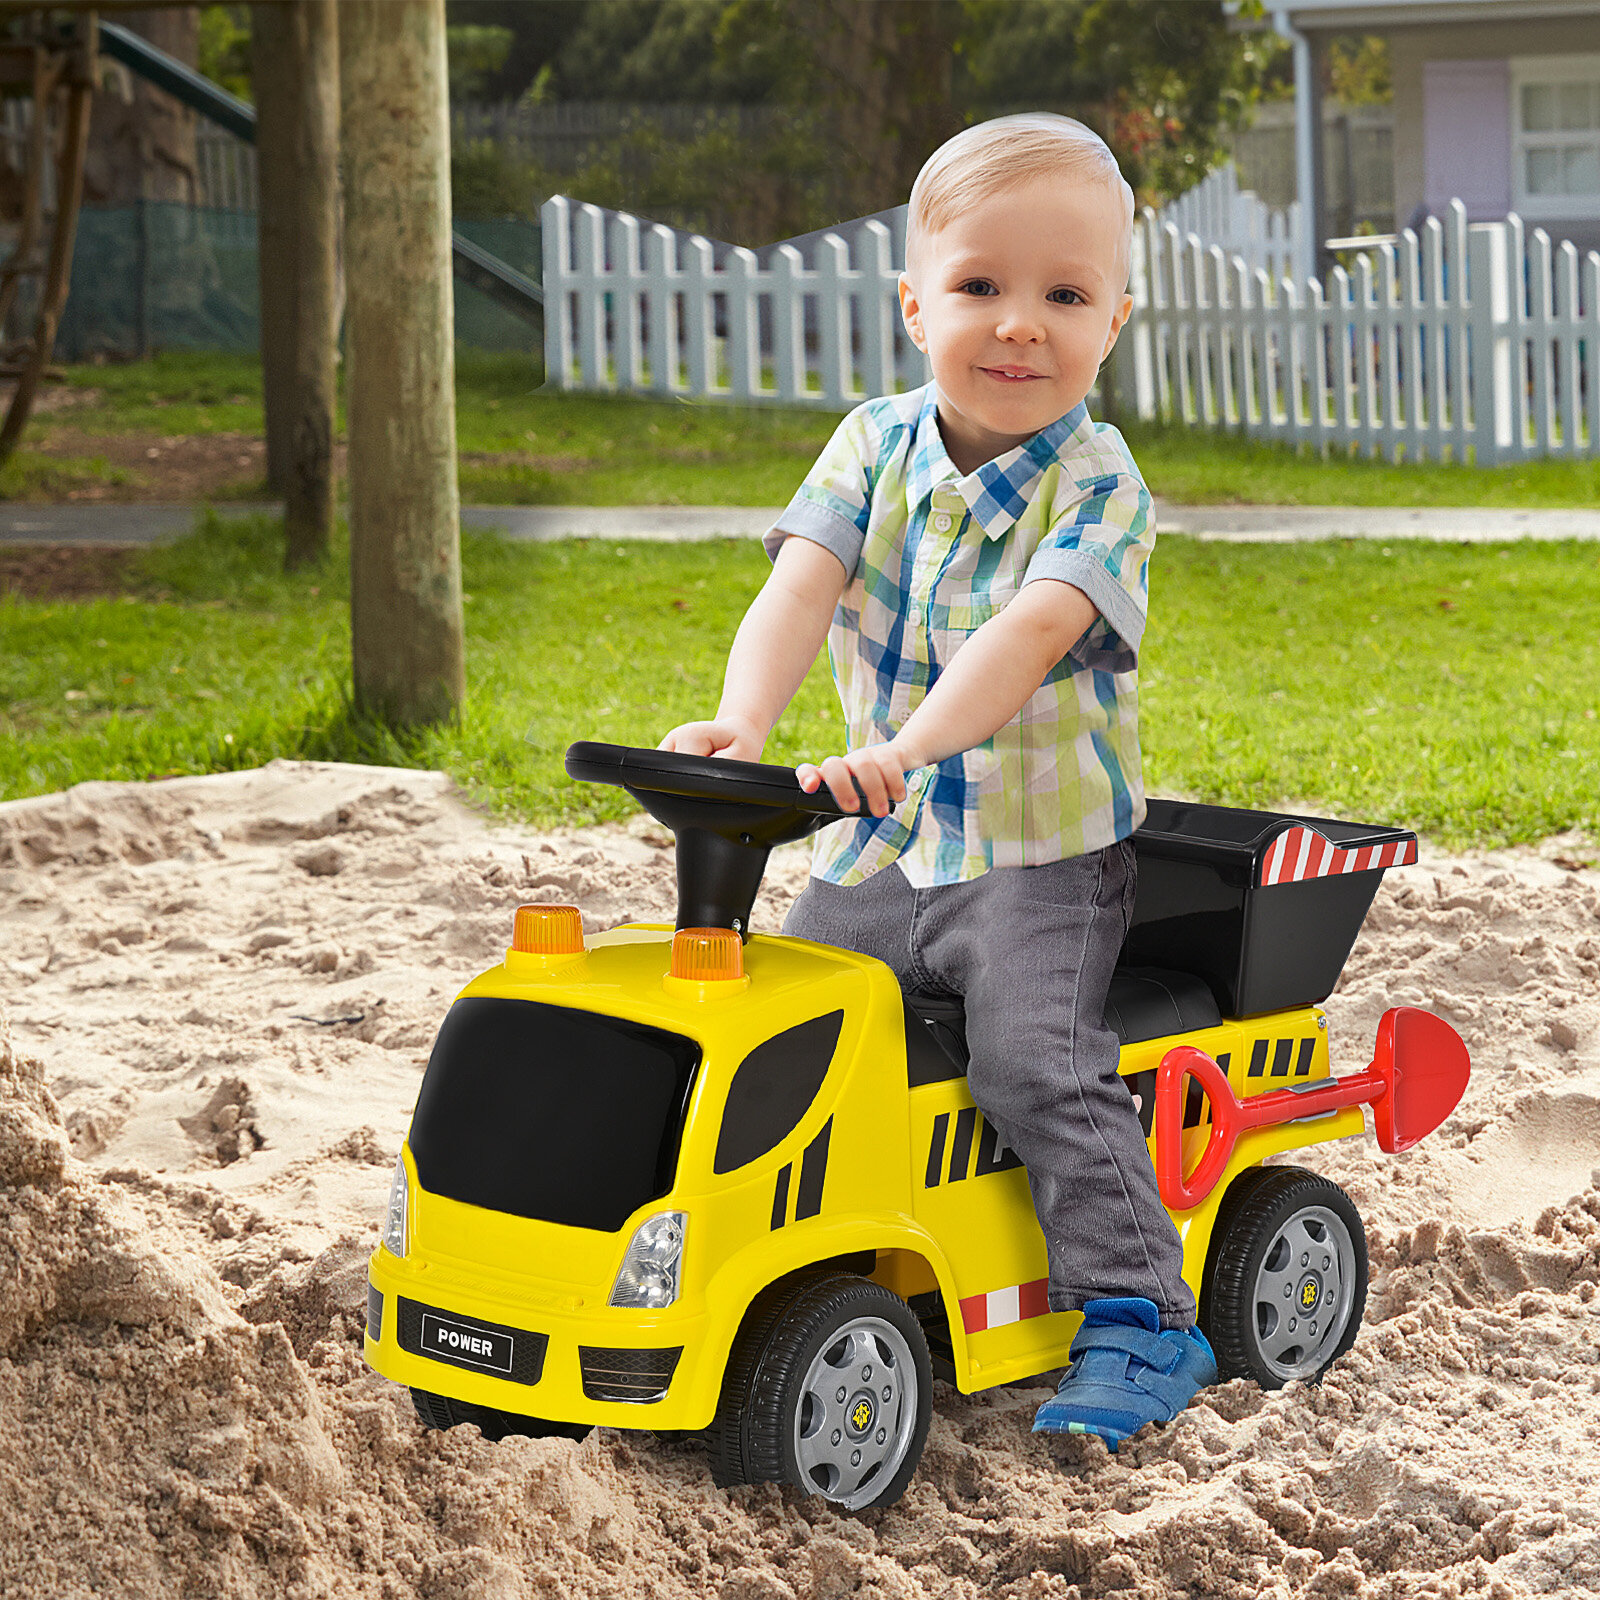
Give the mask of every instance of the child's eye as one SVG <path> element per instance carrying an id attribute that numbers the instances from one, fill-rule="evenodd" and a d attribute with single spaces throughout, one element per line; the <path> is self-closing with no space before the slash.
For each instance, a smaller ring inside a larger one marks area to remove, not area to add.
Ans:
<path id="1" fill-rule="evenodd" d="M 979 279 L 968 281 L 960 285 L 958 292 L 978 296 L 992 296 L 998 292 L 994 285 L 986 280 Z"/>
<path id="2" fill-rule="evenodd" d="M 1050 292 L 1047 298 L 1054 303 L 1066 305 L 1082 304 L 1083 298 L 1076 290 L 1068 288 L 1060 288 Z"/>

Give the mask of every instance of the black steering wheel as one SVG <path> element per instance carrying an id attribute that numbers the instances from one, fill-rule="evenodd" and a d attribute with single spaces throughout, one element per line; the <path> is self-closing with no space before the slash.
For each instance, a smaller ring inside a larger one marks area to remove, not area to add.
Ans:
<path id="1" fill-rule="evenodd" d="M 565 771 L 575 780 L 619 785 L 677 836 L 678 927 L 715 926 L 734 928 L 747 938 L 749 915 L 771 847 L 803 837 L 847 815 L 824 787 L 806 794 L 790 767 L 583 741 L 567 748 Z"/>

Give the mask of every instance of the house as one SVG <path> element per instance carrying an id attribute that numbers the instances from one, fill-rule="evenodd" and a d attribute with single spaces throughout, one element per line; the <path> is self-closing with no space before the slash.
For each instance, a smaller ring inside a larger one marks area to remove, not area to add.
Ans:
<path id="1" fill-rule="evenodd" d="M 1263 0 L 1270 22 L 1294 43 L 1295 56 L 1297 178 L 1307 224 L 1300 246 L 1302 269 L 1316 273 L 1323 265 L 1329 234 L 1320 100 L 1324 61 L 1330 41 L 1339 34 L 1377 34 L 1388 41 L 1392 74 L 1395 215 L 1401 227 L 1443 212 L 1452 198 L 1462 199 L 1472 221 L 1498 219 L 1513 211 L 1528 224 L 1586 250 L 1600 248 L 1600 0 L 1412 0 L 1396 4 L 1363 4 L 1348 0 Z"/>

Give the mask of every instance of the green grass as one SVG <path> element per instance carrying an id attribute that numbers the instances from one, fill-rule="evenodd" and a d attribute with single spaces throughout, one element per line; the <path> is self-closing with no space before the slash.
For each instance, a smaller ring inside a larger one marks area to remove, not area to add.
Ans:
<path id="1" fill-rule="evenodd" d="M 1319 456 L 1240 437 L 1188 429 L 1131 423 L 1123 430 L 1146 481 L 1156 495 L 1179 504 L 1252 503 L 1257 504 L 1367 506 L 1476 506 L 1514 509 L 1592 507 L 1600 503 L 1600 460 L 1546 460 L 1496 467 L 1417 462 L 1396 464 L 1359 456 Z"/>
<path id="2" fill-rule="evenodd" d="M 626 813 L 626 796 L 567 782 L 561 752 L 576 737 L 651 744 L 671 725 L 715 707 L 728 640 L 767 566 L 753 543 L 513 545 L 485 535 L 464 540 L 470 692 L 460 725 L 401 738 L 363 723 L 345 704 L 349 659 L 343 560 L 290 580 L 279 569 L 281 531 L 268 518 L 206 525 L 197 536 L 142 557 L 143 597 L 72 604 L 0 600 L 0 797 L 50 791 L 87 778 L 133 778 L 251 766 L 279 756 L 441 766 L 494 810 L 540 825 L 587 822 Z M 1218 546 L 1170 537 L 1157 553 L 1140 709 L 1150 787 L 1218 802 L 1411 825 L 1448 846 L 1525 843 L 1574 826 L 1600 834 L 1600 552 L 1591 544 L 1443 545 L 1355 541 L 1297 546 Z M 825 668 L 814 671 L 769 744 L 768 759 L 791 761 L 836 749 L 842 729 Z"/>
<path id="3" fill-rule="evenodd" d="M 475 504 L 660 504 L 783 505 L 836 424 L 834 413 L 544 392 L 537 362 L 461 347 L 457 353 L 457 413 L 462 499 Z M 1541 461 L 1497 468 L 1330 458 L 1197 430 L 1130 424 L 1126 433 L 1153 492 L 1175 502 L 1401 506 L 1588 507 L 1600 503 L 1600 461 Z M 69 385 L 101 391 L 99 401 L 54 414 L 34 426 L 87 433 L 145 432 L 172 434 L 261 430 L 259 363 L 238 354 L 173 352 L 131 365 L 68 368 Z M 22 494 L 44 474 L 66 484 L 71 476 L 22 452 L 0 475 L 0 498 Z"/>

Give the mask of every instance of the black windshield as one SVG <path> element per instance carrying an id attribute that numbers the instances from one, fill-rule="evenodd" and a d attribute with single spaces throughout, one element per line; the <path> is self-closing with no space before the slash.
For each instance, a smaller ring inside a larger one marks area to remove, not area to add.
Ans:
<path id="1" fill-rule="evenodd" d="M 700 1050 L 692 1040 L 665 1031 L 600 1015 L 535 1002 L 500 998 L 458 999 L 443 1023 L 421 1087 L 409 1139 L 422 1189 L 456 1200 L 523 1217 L 615 1232 L 638 1207 L 667 1193 L 673 1180 L 684 1113 Z"/>

